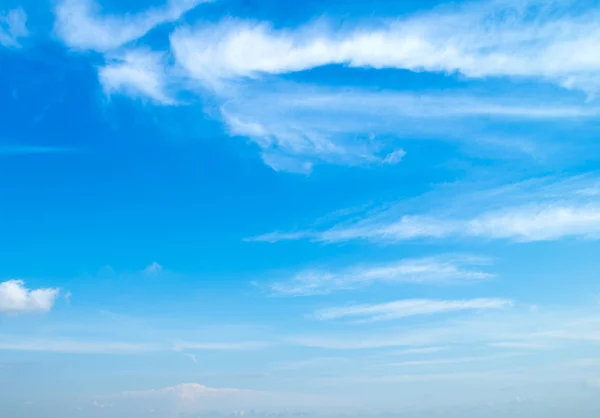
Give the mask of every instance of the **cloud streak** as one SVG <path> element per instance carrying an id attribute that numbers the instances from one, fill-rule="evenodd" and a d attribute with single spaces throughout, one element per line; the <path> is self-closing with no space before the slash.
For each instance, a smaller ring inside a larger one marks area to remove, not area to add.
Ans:
<path id="1" fill-rule="evenodd" d="M 408 259 L 402 260 L 392 263 L 377 265 L 359 265 L 337 271 L 317 270 L 306 270 L 296 273 L 290 280 L 272 283 L 266 286 L 274 296 L 305 296 L 329 294 L 336 291 L 356 289 L 368 286 L 377 283 L 446 283 L 483 280 L 491 278 L 492 274 L 480 270 L 468 268 L 487 263 L 487 260 L 473 257 L 447 257 Z"/>
<path id="2" fill-rule="evenodd" d="M 25 12 L 21 7 L 4 12 L 0 12 L 0 45 L 10 48 L 18 48 L 21 46 L 19 41 L 29 35 L 29 31 L 27 27 L 27 16 Z"/>
<path id="3" fill-rule="evenodd" d="M 594 106 L 584 106 L 516 97 L 498 97 L 475 95 L 465 91 L 449 91 L 443 94 L 431 94 L 402 91 L 373 91 L 357 88 L 330 88 L 269 81 L 264 83 L 247 82 L 244 88 L 229 88 L 219 92 L 222 101 L 221 114 L 230 134 L 249 137 L 260 147 L 264 162 L 279 171 L 309 172 L 314 163 L 370 166 L 400 163 L 407 153 L 399 146 L 399 140 L 416 139 L 442 140 L 457 143 L 466 143 L 472 147 L 493 146 L 495 142 L 485 142 L 485 137 L 500 135 L 491 128 L 481 129 L 473 126 L 475 122 L 490 119 L 510 125 L 584 122 L 596 118 L 600 110 Z M 519 155 L 530 154 L 536 151 L 535 145 L 523 146 L 523 140 L 509 137 L 503 132 L 501 141 L 494 146 L 517 151 Z"/>
<path id="4" fill-rule="evenodd" d="M 167 343 L 163 341 L 137 342 L 111 341 L 91 341 L 67 339 L 26 339 L 0 335 L 0 351 L 45 352 L 50 352 L 76 354 L 110 354 L 119 355 L 175 351 L 175 352 L 190 351 L 238 351 L 257 350 L 267 347 L 268 343 L 258 342 L 218 343 L 193 343 L 189 342 Z"/>
<path id="5" fill-rule="evenodd" d="M 439 300 L 417 299 L 402 300 L 391 302 L 372 305 L 359 305 L 340 307 L 327 308 L 316 311 L 313 316 L 317 319 L 322 320 L 328 320 L 352 317 L 358 317 L 367 322 L 390 320 L 414 316 L 429 315 L 474 310 L 490 310 L 506 308 L 512 306 L 513 302 L 507 299 L 481 298 L 476 299 L 464 300 Z"/>
<path id="6" fill-rule="evenodd" d="M 519 242 L 548 241 L 571 237 L 594 239 L 600 238 L 600 201 L 596 195 L 582 192 L 591 190 L 599 182 L 593 174 L 559 180 L 546 178 L 505 185 L 487 190 L 463 191 L 446 190 L 415 198 L 411 201 L 400 202 L 376 213 L 367 215 L 357 221 L 343 222 L 326 229 L 268 233 L 251 239 L 255 241 L 270 242 L 305 239 L 320 242 L 330 243 L 357 240 L 366 240 L 390 243 L 418 239 L 476 238 L 509 240 Z M 450 200 L 455 203 L 447 208 L 439 203 Z"/>
<path id="7" fill-rule="evenodd" d="M 184 342 L 176 342 L 173 347 L 175 351 L 217 351 L 235 351 L 258 350 L 267 347 L 270 343 L 256 341 L 229 343 L 192 342 Z"/>
<path id="8" fill-rule="evenodd" d="M 55 10 L 56 17 L 55 32 L 67 45 L 75 49 L 84 50 L 92 50 L 102 52 L 113 50 L 144 36 L 157 26 L 178 20 L 183 14 L 208 0 L 170 0 L 166 6 L 150 9 L 137 14 L 130 14 L 125 16 L 109 15 L 103 14 L 99 5 L 92 0 L 61 0 Z"/>
<path id="9" fill-rule="evenodd" d="M 144 400 L 145 405 L 152 405 L 167 416 L 192 414 L 201 411 L 215 411 L 237 415 L 242 411 L 250 409 L 258 412 L 278 410 L 303 409 L 308 406 L 325 405 L 330 399 L 320 396 L 243 389 L 225 388 L 214 388 L 195 383 L 185 383 L 158 389 L 138 391 L 130 391 L 100 399 L 109 401 L 117 406 L 123 406 L 132 401 Z"/>
<path id="10" fill-rule="evenodd" d="M 381 367 L 423 367 L 438 366 L 470 363 L 479 362 L 486 362 L 495 360 L 511 358 L 520 355 L 517 353 L 503 353 L 502 354 L 473 357 L 448 358 L 427 360 L 417 360 L 382 364 Z"/>
<path id="11" fill-rule="evenodd" d="M 598 326 L 600 319 L 597 308 L 590 310 L 549 311 L 544 313 L 532 312 L 526 309 L 507 309 L 485 312 L 460 319 L 445 319 L 425 324 L 405 324 L 400 327 L 386 328 L 385 332 L 374 330 L 363 330 L 356 332 L 297 335 L 288 337 L 287 342 L 301 346 L 331 350 L 365 350 L 402 347 L 410 350 L 441 346 L 452 346 L 456 349 L 463 347 L 473 348 L 478 345 L 495 346 L 500 349 L 528 349 L 546 347 L 593 344 L 600 341 Z"/>
<path id="12" fill-rule="evenodd" d="M 68 340 L 38 340 L 24 341 L 22 338 L 17 341 L 6 341 L 0 340 L 0 351 L 7 351 L 36 352 L 47 352 L 77 354 L 135 354 L 153 352 L 162 350 L 160 346 L 154 344 L 99 341 L 92 342 Z"/>

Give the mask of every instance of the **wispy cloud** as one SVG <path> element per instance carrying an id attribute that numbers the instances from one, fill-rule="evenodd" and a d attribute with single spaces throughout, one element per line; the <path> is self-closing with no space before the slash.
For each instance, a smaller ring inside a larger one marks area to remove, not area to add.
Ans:
<path id="1" fill-rule="evenodd" d="M 404 367 L 435 366 L 446 365 L 461 364 L 479 362 L 486 362 L 494 360 L 505 359 L 521 355 L 521 353 L 504 353 L 500 354 L 474 357 L 448 358 L 425 360 L 416 360 L 392 363 L 381 364 L 380 367 Z"/>
<path id="2" fill-rule="evenodd" d="M 328 401 L 327 397 L 289 393 L 260 391 L 256 390 L 225 388 L 214 388 L 195 383 L 185 383 L 159 389 L 123 392 L 109 397 L 99 398 L 103 400 L 109 400 L 118 407 L 123 401 L 143 399 L 146 406 L 150 405 L 162 407 L 167 416 L 178 415 L 185 415 L 201 411 L 219 411 L 238 415 L 240 411 L 251 409 L 257 411 L 271 411 L 275 408 L 290 411 L 290 408 L 297 409 L 303 409 L 310 405 L 326 405 Z"/>
<path id="3" fill-rule="evenodd" d="M 507 123 L 538 123 L 578 121 L 590 119 L 599 114 L 599 109 L 593 106 L 581 106 L 531 100 L 521 97 L 479 97 L 467 92 L 447 92 L 439 95 L 392 91 L 377 92 L 358 89 L 344 89 L 271 82 L 264 83 L 248 82 L 243 89 L 237 87 L 218 92 L 223 102 L 221 112 L 230 134 L 249 137 L 261 148 L 264 162 L 277 170 L 297 172 L 309 172 L 314 164 L 323 163 L 362 166 L 400 163 L 406 155 L 397 140 L 418 139 L 442 140 L 457 143 L 465 143 L 472 147 L 500 149 L 506 155 L 513 148 L 519 155 L 536 153 L 536 145 L 524 146 L 524 139 L 510 137 L 504 133 L 482 131 L 474 126 L 474 121 L 490 118 Z M 503 136 L 501 141 L 488 139 L 499 135 Z"/>
<path id="4" fill-rule="evenodd" d="M 198 362 L 197 357 L 195 354 L 188 353 L 184 353 L 184 356 L 188 358 L 195 364 L 199 363 Z"/>
<path id="5" fill-rule="evenodd" d="M 344 336 L 321 335 L 293 336 L 288 339 L 289 342 L 300 346 L 333 350 L 356 350 L 386 348 L 397 347 L 410 347 L 427 346 L 439 343 L 444 341 L 444 336 L 448 333 L 438 329 L 428 329 L 417 332 L 413 331 L 408 332 L 404 331 L 401 336 L 396 333 L 390 335 L 372 336 L 368 338 L 364 336 L 360 337 L 348 335 Z"/>
<path id="6" fill-rule="evenodd" d="M 294 29 L 274 29 L 266 23 L 226 19 L 216 23 L 200 23 L 193 27 L 181 25 L 170 34 L 170 50 L 162 52 L 136 49 L 109 54 L 108 62 L 99 69 L 99 77 L 107 94 L 123 93 L 136 97 L 146 97 L 162 105 L 182 104 L 177 98 L 180 91 L 191 97 L 211 96 L 220 107 L 221 117 L 230 134 L 248 137 L 259 147 L 263 161 L 275 170 L 308 174 L 317 163 L 359 166 L 399 164 L 407 152 L 398 142 L 399 138 L 427 138 L 460 141 L 484 148 L 504 149 L 503 154 L 542 154 L 550 149 L 529 138 L 517 138 L 474 127 L 473 120 L 491 118 L 495 120 L 528 122 L 575 121 L 597 117 L 599 108 L 591 105 L 574 105 L 564 97 L 554 101 L 537 98 L 478 97 L 468 92 L 449 91 L 441 95 L 331 88 L 295 84 L 263 75 L 278 75 L 333 64 L 375 69 L 390 68 L 461 74 L 471 77 L 514 76 L 558 83 L 569 88 L 581 88 L 591 93 L 598 87 L 594 75 L 600 68 L 600 64 L 581 51 L 588 50 L 600 28 L 590 16 L 600 13 L 595 9 L 587 10 L 588 14 L 572 14 L 557 1 L 547 8 L 532 0 L 526 5 L 494 1 L 490 3 L 441 9 L 408 18 L 390 19 L 384 23 L 360 22 L 338 31 L 321 22 Z M 166 7 L 127 17 L 105 16 L 90 2 L 76 3 L 66 0 L 57 9 L 57 31 L 67 43 L 79 48 L 112 51 L 142 36 L 158 24 L 176 20 L 199 1 L 169 3 Z M 572 46 L 579 52 L 565 54 Z M 456 27 L 471 28 L 457 31 Z"/>
<path id="7" fill-rule="evenodd" d="M 292 336 L 287 339 L 290 343 L 302 346 L 332 350 L 356 350 L 404 347 L 410 350 L 451 345 L 455 348 L 496 344 L 498 348 L 523 349 L 540 346 L 552 347 L 559 343 L 564 345 L 575 344 L 591 344 L 600 341 L 600 335 L 597 330 L 599 318 L 597 309 L 577 311 L 571 310 L 540 313 L 522 309 L 512 309 L 470 316 L 464 319 L 445 319 L 418 325 L 405 325 L 401 327 L 385 329 L 385 332 L 361 329 L 359 333 L 334 333 Z"/>
<path id="8" fill-rule="evenodd" d="M 170 97 L 165 90 L 166 79 L 168 75 L 164 54 L 144 49 L 132 49 L 107 59 L 107 63 L 98 69 L 98 75 L 105 92 L 109 96 L 116 93 L 125 93 L 135 97 L 149 98 L 158 104 L 171 105 L 175 104 L 175 100 Z"/>
<path id="9" fill-rule="evenodd" d="M 29 32 L 27 28 L 27 16 L 25 12 L 21 7 L 4 12 L 0 12 L 0 45 L 7 47 L 14 48 L 20 47 L 19 40 L 28 36 Z"/>
<path id="10" fill-rule="evenodd" d="M 21 280 L 9 280 L 4 282 L 0 283 L 0 313 L 13 315 L 22 314 L 36 314 L 49 312 L 52 308 L 61 290 L 55 288 L 29 289 L 25 286 L 25 282 Z"/>
<path id="11" fill-rule="evenodd" d="M 184 351 L 188 350 L 193 351 L 195 350 L 200 351 L 237 351 L 256 350 L 264 348 L 270 345 L 269 343 L 265 342 L 255 341 L 224 343 L 200 342 L 191 342 L 181 341 L 183 342 L 178 342 L 173 345 L 173 349 L 176 351 Z"/>
<path id="12" fill-rule="evenodd" d="M 447 347 L 439 347 L 433 346 L 435 347 L 431 347 L 415 348 L 402 350 L 393 352 L 393 354 L 400 355 L 407 355 L 426 354 L 435 353 L 447 350 Z"/>
<path id="13" fill-rule="evenodd" d="M 241 390 L 242 389 L 219 388 L 212 388 L 196 383 L 186 383 L 153 390 L 134 391 L 124 392 L 118 395 L 120 397 L 148 397 L 166 395 L 174 395 L 178 398 L 191 400 L 193 398 L 209 395 L 225 395 L 234 393 L 247 392 L 251 393 L 251 391 Z"/>
<path id="14" fill-rule="evenodd" d="M 505 341 L 499 342 L 490 343 L 489 346 L 499 348 L 522 349 L 530 349 L 534 350 L 541 349 L 545 349 L 549 347 L 546 345 L 532 342 L 522 341 Z"/>
<path id="15" fill-rule="evenodd" d="M 85 341 L 67 340 L 31 340 L 27 341 L 22 338 L 16 341 L 13 338 L 10 342 L 4 339 L 0 339 L 0 351 L 46 352 L 50 352 L 76 354 L 131 354 L 152 352 L 161 350 L 160 345 L 141 343 L 134 343 L 101 341 L 89 342 Z"/>
<path id="16" fill-rule="evenodd" d="M 475 237 L 473 238 L 506 239 L 522 242 L 555 240 L 566 237 L 581 237 L 597 239 L 600 235 L 600 204 L 580 205 L 548 204 L 528 205 L 496 211 L 486 212 L 469 219 L 449 219 L 425 216 L 403 216 L 395 221 L 381 225 L 377 229 L 359 228 L 338 229 L 327 231 L 317 237 L 317 241 L 336 242 L 357 239 L 369 239 L 387 241 L 397 241 L 420 238 Z"/>
<path id="17" fill-rule="evenodd" d="M 337 30 L 322 22 L 294 29 L 274 29 L 268 23 L 226 20 L 215 26 L 202 26 L 192 30 L 183 28 L 176 31 L 171 40 L 173 49 L 181 65 L 193 75 L 210 83 L 222 78 L 257 77 L 263 74 L 280 74 L 300 71 L 331 64 L 340 64 L 354 67 L 407 69 L 413 71 L 456 73 L 475 78 L 495 76 L 531 77 L 551 81 L 567 87 L 595 91 L 598 85 L 595 79 L 600 68 L 600 63 L 590 52 L 599 39 L 600 27 L 597 22 L 599 11 L 595 6 L 573 11 L 570 1 L 556 1 L 544 2 L 531 0 L 526 2 L 504 1 L 465 4 L 440 9 L 405 18 L 390 19 L 386 22 L 365 22 Z"/>
<path id="18" fill-rule="evenodd" d="M 158 52 L 140 48 L 123 50 L 158 25 L 178 20 L 185 12 L 199 4 L 200 0 L 172 1 L 163 7 L 132 15 L 112 16 L 102 14 L 100 8 L 90 1 L 63 0 L 57 8 L 56 32 L 70 47 L 108 52 L 106 63 L 99 67 L 99 78 L 107 94 L 122 94 L 149 99 L 160 105 L 182 105 L 177 94 L 185 92 L 186 97 L 205 97 L 209 94 L 220 109 L 221 117 L 230 135 L 249 137 L 259 148 L 263 161 L 275 170 L 308 174 L 317 163 L 362 166 L 399 164 L 405 158 L 406 150 L 398 144 L 398 139 L 425 138 L 469 143 L 471 147 L 502 149 L 502 155 L 540 155 L 550 149 L 529 138 L 516 138 L 474 127 L 473 119 L 491 119 L 522 122 L 577 121 L 598 117 L 599 109 L 591 105 L 574 105 L 563 97 L 555 101 L 517 97 L 478 97 L 468 92 L 449 92 L 441 95 L 331 88 L 286 82 L 266 75 L 278 75 L 333 64 L 374 69 L 391 68 L 460 74 L 478 78 L 497 76 L 530 77 L 592 92 L 598 87 L 594 74 L 600 70 L 600 64 L 582 52 L 591 49 L 599 27 L 590 16 L 600 13 L 597 9 L 588 9 L 586 14 L 572 14 L 557 1 L 547 8 L 532 0 L 524 6 L 513 2 L 493 2 L 442 9 L 406 18 L 388 19 L 385 23 L 361 22 L 337 31 L 322 21 L 293 29 L 274 29 L 268 23 L 226 19 L 216 23 L 199 23 L 193 27 L 181 25 L 170 34 L 169 51 Z M 566 55 L 571 46 L 579 52 Z M 457 31 L 456 27 L 471 28 Z"/>
<path id="19" fill-rule="evenodd" d="M 567 104 L 564 97 L 556 101 L 523 98 L 476 97 L 468 92 L 449 92 L 444 96 L 398 92 L 335 89 L 289 83 L 267 75 L 279 75 L 332 64 L 375 69 L 390 68 L 459 74 L 477 78 L 496 76 L 528 77 L 593 92 L 600 86 L 595 80 L 600 67 L 600 61 L 589 58 L 590 45 L 595 45 L 600 28 L 593 17 L 600 13 L 596 8 L 588 8 L 585 13 L 573 13 L 560 1 L 553 1 L 543 7 L 539 1 L 518 2 L 492 2 L 444 8 L 406 18 L 391 18 L 383 23 L 359 22 L 338 31 L 323 21 L 292 29 L 274 29 L 268 23 L 226 19 L 216 23 L 200 23 L 192 27 L 182 24 L 170 34 L 169 50 L 160 52 L 129 46 L 158 25 L 178 21 L 185 12 L 197 6 L 202 0 L 173 0 L 164 6 L 135 14 L 107 15 L 91 0 L 63 0 L 57 5 L 55 31 L 66 44 L 74 48 L 106 53 L 106 61 L 97 71 L 106 94 L 125 94 L 163 105 L 181 105 L 177 94 L 184 91 L 188 97 L 211 97 L 220 107 L 221 117 L 230 134 L 248 137 L 259 147 L 263 161 L 275 170 L 308 174 L 317 163 L 359 166 L 399 164 L 405 158 L 406 150 L 397 143 L 399 138 L 428 138 L 461 141 L 485 148 L 517 150 L 519 154 L 537 155 L 548 150 L 529 138 L 498 137 L 498 132 L 478 131 L 471 122 L 476 118 L 538 122 L 592 119 L 599 114 L 598 107 Z"/>
<path id="20" fill-rule="evenodd" d="M 411 201 L 404 201 L 373 214 L 368 214 L 361 219 L 348 222 L 342 222 L 327 229 L 269 233 L 251 239 L 257 241 L 274 242 L 285 240 L 307 239 L 320 242 L 339 242 L 355 240 L 368 240 L 384 242 L 395 242 L 414 239 L 470 238 L 505 239 L 522 242 L 555 240 L 567 237 L 578 237 L 594 239 L 600 237 L 600 201 L 597 196 L 581 193 L 581 190 L 589 190 L 589 185 L 598 183 L 595 174 L 575 177 L 560 180 L 548 178 L 531 180 L 485 190 L 479 189 L 468 191 L 450 188 L 419 197 Z M 445 207 L 438 202 L 452 200 L 454 205 Z"/>
<path id="21" fill-rule="evenodd" d="M 150 9 L 137 14 L 117 15 L 109 15 L 103 14 L 100 6 L 92 0 L 60 0 L 55 10 L 56 16 L 55 31 L 60 38 L 70 47 L 82 50 L 93 50 L 104 52 L 118 48 L 145 35 L 157 26 L 178 20 L 184 13 L 192 9 L 201 3 L 207 2 L 207 0 L 170 0 L 166 6 Z"/>
<path id="22" fill-rule="evenodd" d="M 152 262 L 151 264 L 146 267 L 143 271 L 144 274 L 149 275 L 155 275 L 160 274 L 164 270 L 163 266 L 156 262 Z"/>
<path id="23" fill-rule="evenodd" d="M 310 359 L 299 361 L 283 363 L 278 364 L 277 369 L 282 370 L 293 370 L 309 368 L 314 367 L 322 367 L 333 364 L 338 363 L 344 363 L 350 361 L 346 358 L 340 357 L 319 357 Z"/>
<path id="24" fill-rule="evenodd" d="M 477 310 L 500 309 L 512 306 L 513 302 L 505 299 L 479 298 L 478 299 L 462 300 L 441 300 L 413 299 L 370 305 L 359 305 L 329 308 L 319 310 L 314 313 L 314 318 L 322 320 L 327 320 L 351 317 L 358 317 L 363 318 L 363 321 L 378 321 L 395 319 L 421 315 L 430 315 L 471 310 Z"/>
<path id="25" fill-rule="evenodd" d="M 448 92 L 439 95 L 392 91 L 382 92 L 356 89 L 344 89 L 270 81 L 272 82 L 241 82 L 232 87 L 214 90 L 189 90 L 190 96 L 211 94 L 220 105 L 221 116 L 230 135 L 248 137 L 259 147 L 263 161 L 277 171 L 309 173 L 315 164 L 334 164 L 356 166 L 391 165 L 401 163 L 407 152 L 398 144 L 399 139 L 426 139 L 468 144 L 471 148 L 502 150 L 503 154 L 532 155 L 540 153 L 534 141 L 493 132 L 482 132 L 473 127 L 473 121 L 491 118 L 508 123 L 536 123 L 580 121 L 590 120 L 600 114 L 600 109 L 590 105 L 585 106 L 517 97 L 494 97 L 476 96 L 467 92 Z M 146 97 L 163 105 L 181 104 L 175 99 L 178 92 L 194 84 L 186 79 L 186 73 L 168 66 L 162 53 L 138 49 L 120 54 L 99 70 L 100 80 L 107 94 L 125 93 L 135 97 Z"/>
<path id="26" fill-rule="evenodd" d="M 391 263 L 376 265 L 358 265 L 336 271 L 318 270 L 305 270 L 295 274 L 290 280 L 272 283 L 268 285 L 268 289 L 276 296 L 306 296 L 332 293 L 333 291 L 355 289 L 371 285 L 375 283 L 445 283 L 457 281 L 475 281 L 492 278 L 492 274 L 476 269 L 468 268 L 488 264 L 486 259 L 474 257 L 447 256 L 415 259 L 405 259 Z"/>
<path id="27" fill-rule="evenodd" d="M 256 350 L 266 347 L 268 343 L 256 342 L 218 343 L 171 343 L 160 340 L 138 342 L 114 341 L 93 341 L 77 339 L 41 338 L 37 339 L 33 337 L 26 338 L 0 335 L 0 351 L 11 351 L 52 352 L 78 354 L 130 354 L 155 352 L 210 351 L 235 351 Z"/>

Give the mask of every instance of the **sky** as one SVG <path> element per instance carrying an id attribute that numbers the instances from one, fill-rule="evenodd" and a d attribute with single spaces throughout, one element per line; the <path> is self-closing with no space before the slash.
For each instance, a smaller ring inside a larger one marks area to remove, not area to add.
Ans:
<path id="1" fill-rule="evenodd" d="M 383 1 L 169 0 L 0 0 L 0 415 L 15 418 L 394 417 L 425 418 L 593 418 L 600 414 L 600 57 L 600 3 L 594 0 Z"/>

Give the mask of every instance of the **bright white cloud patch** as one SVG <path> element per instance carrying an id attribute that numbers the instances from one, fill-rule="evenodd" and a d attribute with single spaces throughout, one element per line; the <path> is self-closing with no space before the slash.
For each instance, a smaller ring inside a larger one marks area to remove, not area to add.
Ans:
<path id="1" fill-rule="evenodd" d="M 367 22 L 357 25 L 354 29 L 334 30 L 321 23 L 293 29 L 273 29 L 268 23 L 227 20 L 218 25 L 178 30 L 171 37 L 172 47 L 181 65 L 195 77 L 210 83 L 222 78 L 255 77 L 265 74 L 280 74 L 304 70 L 330 64 L 342 64 L 354 67 L 387 68 L 454 73 L 460 73 L 470 77 L 513 76 L 543 78 L 566 86 L 596 91 L 600 63 L 593 51 L 600 38 L 599 11 L 594 8 L 574 13 L 569 11 L 570 1 L 529 1 L 525 2 L 503 1 L 492 1 L 445 8 L 403 19 L 391 19 L 383 24 L 372 25 Z"/>
<path id="2" fill-rule="evenodd" d="M 374 265 L 359 265 L 335 271 L 321 270 L 307 270 L 297 273 L 289 280 L 270 284 L 269 288 L 272 293 L 279 296 L 302 296 L 326 294 L 341 290 L 355 289 L 371 285 L 375 283 L 440 283 L 458 281 L 471 281 L 484 280 L 492 277 L 494 275 L 472 267 L 484 264 L 486 260 L 466 257 L 436 257 L 432 258 L 408 259 L 386 264 Z"/>
<path id="3" fill-rule="evenodd" d="M 145 50 L 132 50 L 127 51 L 117 58 L 111 59 L 103 66 L 99 68 L 98 72 L 100 81 L 106 94 L 109 95 L 116 93 L 124 93 L 134 96 L 148 98 L 158 103 L 167 105 L 176 103 L 164 91 L 165 78 L 167 77 L 163 54 L 153 52 Z"/>
<path id="4" fill-rule="evenodd" d="M 500 309 L 508 307 L 512 305 L 512 301 L 503 299 L 478 298 L 480 299 L 460 300 L 438 300 L 416 299 L 404 300 L 372 305 L 358 305 L 323 309 L 315 312 L 314 317 L 323 320 L 327 320 L 351 317 L 358 317 L 365 321 L 379 321 L 423 315 L 430 315 L 470 310 L 479 310 Z"/>
<path id="5" fill-rule="evenodd" d="M 55 30 L 59 37 L 70 47 L 83 50 L 94 50 L 102 52 L 109 51 L 142 37 L 157 26 L 178 20 L 184 13 L 207 0 L 170 0 L 165 7 L 151 9 L 143 12 L 121 16 L 103 14 L 100 6 L 92 0 L 60 0 L 55 10 L 56 16 Z"/>
<path id="6" fill-rule="evenodd" d="M 48 288 L 31 290 L 25 287 L 25 282 L 21 280 L 11 280 L 0 283 L 0 313 L 7 314 L 27 314 L 44 313 L 49 312 L 52 308 L 56 299 L 60 293 L 60 289 Z"/>
<path id="7" fill-rule="evenodd" d="M 0 13 L 0 45 L 7 47 L 15 48 L 20 46 L 19 40 L 28 36 L 29 32 L 27 28 L 27 16 L 24 10 L 19 8 Z"/>

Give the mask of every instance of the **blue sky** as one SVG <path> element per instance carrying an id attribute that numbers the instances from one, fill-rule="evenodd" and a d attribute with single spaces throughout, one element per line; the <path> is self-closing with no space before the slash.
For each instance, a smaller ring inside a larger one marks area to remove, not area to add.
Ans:
<path id="1" fill-rule="evenodd" d="M 600 261 L 599 80 L 600 4 L 590 0 L 498 0 L 478 2 L 394 1 L 151 0 L 1 1 L 0 8 L 0 413 L 12 417 L 78 418 L 248 416 L 507 417 L 596 417 L 600 411 Z"/>

